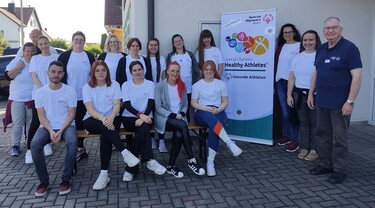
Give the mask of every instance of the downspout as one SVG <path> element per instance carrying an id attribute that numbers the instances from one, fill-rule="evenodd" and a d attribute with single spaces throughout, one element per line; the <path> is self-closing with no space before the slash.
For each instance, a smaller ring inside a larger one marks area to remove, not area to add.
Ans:
<path id="1" fill-rule="evenodd" d="M 155 24 L 154 19 L 154 0 L 148 0 L 148 40 L 154 37 L 155 34 L 154 31 Z"/>

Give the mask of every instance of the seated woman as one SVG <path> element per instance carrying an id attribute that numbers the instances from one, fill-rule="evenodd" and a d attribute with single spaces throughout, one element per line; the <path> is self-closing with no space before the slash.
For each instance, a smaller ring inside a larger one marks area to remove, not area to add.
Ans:
<path id="1" fill-rule="evenodd" d="M 243 152 L 229 137 L 223 126 L 227 119 L 226 113 L 224 111 L 228 104 L 228 97 L 226 84 L 220 78 L 216 69 L 214 61 L 206 61 L 203 65 L 201 72 L 201 80 L 194 84 L 193 87 L 191 104 L 196 110 L 194 117 L 195 122 L 199 125 L 207 126 L 209 127 L 208 140 L 208 144 L 209 148 L 207 162 L 207 176 L 215 176 L 216 172 L 214 166 L 214 160 L 219 144 L 219 139 L 223 140 L 227 145 L 235 157 L 239 155 Z"/>
<path id="2" fill-rule="evenodd" d="M 124 147 L 119 134 L 119 128 L 121 124 L 121 121 L 119 116 L 121 93 L 119 84 L 115 81 L 110 79 L 110 73 L 108 67 L 105 62 L 101 60 L 98 60 L 93 63 L 90 74 L 90 79 L 88 83 L 84 85 L 82 92 L 83 96 L 83 101 L 87 110 L 87 112 L 84 118 L 84 125 L 87 131 L 91 133 L 98 134 L 100 133 L 100 149 L 101 171 L 93 187 L 94 190 L 99 190 L 105 188 L 110 179 L 108 175 L 108 169 L 112 151 L 112 145 L 114 145 L 118 151 L 122 154 L 125 162 L 128 166 L 132 167 L 138 164 L 140 160 Z"/>
<path id="3" fill-rule="evenodd" d="M 134 131 L 135 135 L 129 144 L 129 148 L 132 153 L 137 156 L 142 153 L 142 162 L 147 161 L 147 167 L 157 175 L 161 175 L 166 172 L 166 168 L 161 165 L 155 160 L 152 152 L 151 137 L 150 131 L 152 127 L 153 120 L 152 119 L 152 112 L 154 108 L 154 90 L 155 86 L 153 82 L 143 78 L 144 70 L 142 63 L 139 61 L 132 61 L 129 66 L 129 70 L 133 80 L 126 81 L 122 86 L 122 96 L 125 109 L 122 115 L 123 124 L 125 129 L 129 131 Z M 133 176 L 139 173 L 139 166 L 137 165 L 133 167 L 126 167 L 123 177 L 123 181 L 133 181 Z"/>
<path id="4" fill-rule="evenodd" d="M 185 175 L 176 167 L 175 163 L 178 155 L 183 144 L 188 157 L 188 165 L 193 172 L 198 175 L 205 175 L 205 170 L 200 167 L 193 154 L 191 144 L 191 139 L 189 133 L 186 116 L 188 105 L 186 90 L 185 86 L 180 77 L 180 66 L 175 60 L 167 66 L 167 78 L 158 83 L 155 88 L 155 105 L 156 109 L 155 114 L 155 130 L 159 133 L 163 134 L 166 131 L 173 131 L 172 144 L 169 161 L 167 168 L 168 173 L 178 178 L 182 178 Z"/>

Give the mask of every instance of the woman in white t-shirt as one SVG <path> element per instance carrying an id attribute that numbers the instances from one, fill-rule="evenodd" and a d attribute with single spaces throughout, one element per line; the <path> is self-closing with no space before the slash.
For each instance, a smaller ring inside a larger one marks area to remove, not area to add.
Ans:
<path id="1" fill-rule="evenodd" d="M 190 121 L 190 105 L 192 88 L 192 84 L 194 84 L 199 78 L 199 69 L 198 64 L 195 57 L 192 52 L 186 50 L 184 45 L 184 41 L 181 35 L 180 34 L 176 34 L 172 36 L 172 47 L 173 51 L 172 52 L 168 54 L 166 61 L 167 65 L 172 62 L 175 61 L 179 64 L 181 68 L 181 72 L 180 76 L 186 87 L 188 102 L 188 107 L 186 116 L 188 120 L 189 123 Z"/>
<path id="2" fill-rule="evenodd" d="M 223 66 L 224 60 L 221 52 L 219 48 L 217 48 L 214 39 L 212 32 L 210 30 L 204 29 L 200 34 L 200 36 L 197 51 L 195 52 L 195 56 L 198 62 L 199 67 L 202 69 L 204 62 L 210 60 L 214 62 L 216 66 L 219 76 L 220 77 L 221 77 L 223 70 Z"/>
<path id="3" fill-rule="evenodd" d="M 275 58 L 276 74 L 275 80 L 276 82 L 275 86 L 276 92 L 278 96 L 281 110 L 282 124 L 282 137 L 277 141 L 279 145 L 287 145 L 287 152 L 294 152 L 299 149 L 298 142 L 298 125 L 292 124 L 289 119 L 290 112 L 290 108 L 287 103 L 287 88 L 288 82 L 292 59 L 299 53 L 300 49 L 300 42 L 301 38 L 299 32 L 293 24 L 288 23 L 282 26 L 279 34 Z"/>
<path id="4" fill-rule="evenodd" d="M 132 167 L 138 164 L 140 160 L 124 147 L 119 134 L 119 128 L 121 124 L 121 120 L 119 116 L 121 95 L 120 85 L 115 81 L 110 79 L 110 72 L 108 67 L 105 62 L 101 60 L 98 60 L 93 63 L 90 74 L 90 80 L 83 86 L 82 95 L 84 104 L 87 110 L 87 112 L 84 118 L 84 126 L 89 133 L 100 134 L 100 149 L 101 171 L 93 187 L 94 190 L 100 190 L 106 187 L 108 182 L 110 181 L 108 170 L 112 152 L 112 145 L 114 145 L 119 152 L 121 152 L 125 162 L 128 166 Z"/>
<path id="5" fill-rule="evenodd" d="M 62 82 L 72 87 L 76 90 L 77 100 L 77 105 L 75 118 L 76 130 L 84 130 L 83 119 L 86 114 L 86 110 L 85 106 L 83 102 L 82 94 L 82 90 L 83 86 L 87 83 L 90 78 L 90 72 L 92 63 L 95 61 L 95 57 L 90 53 L 84 49 L 86 38 L 85 33 L 78 31 L 72 34 L 72 49 L 64 52 L 59 56 L 58 60 L 62 62 L 64 66 L 64 71 L 65 73 Z M 78 138 L 78 145 L 77 160 L 88 156 L 84 147 L 84 138 Z"/>
<path id="6" fill-rule="evenodd" d="M 307 30 L 302 37 L 302 46 L 304 51 L 294 57 L 291 65 L 291 69 L 288 82 L 287 101 L 289 106 L 297 110 L 300 132 L 300 140 L 299 145 L 301 148 L 298 158 L 307 160 L 308 161 L 313 161 L 317 159 L 318 155 L 316 151 L 315 131 L 316 125 L 316 113 L 315 109 L 310 109 L 307 104 L 307 100 L 309 92 L 311 78 L 315 68 L 314 64 L 317 49 L 321 43 L 320 38 L 317 32 L 313 30 Z"/>
<path id="7" fill-rule="evenodd" d="M 147 167 L 157 175 L 161 175 L 166 172 L 166 168 L 159 164 L 155 159 L 152 151 L 151 142 L 151 136 L 150 131 L 153 125 L 154 93 L 155 84 L 151 81 L 143 79 L 144 71 L 141 61 L 132 61 L 129 66 L 129 70 L 132 76 L 132 80 L 126 81 L 122 86 L 122 97 L 125 109 L 122 115 L 122 119 L 124 128 L 129 131 L 134 131 L 135 135 L 130 143 L 128 143 L 129 148 L 132 153 L 137 156 L 140 154 L 142 155 L 142 161 L 147 161 Z M 126 167 L 124 172 L 123 181 L 131 181 L 134 175 L 139 174 L 139 166 L 132 167 Z"/>
<path id="8" fill-rule="evenodd" d="M 167 77 L 155 86 L 155 130 L 159 133 L 163 134 L 167 131 L 173 131 L 172 142 L 172 147 L 170 151 L 170 155 L 167 170 L 168 173 L 178 178 L 182 178 L 185 175 L 177 168 L 175 164 L 182 145 L 183 145 L 188 158 L 188 166 L 196 175 L 204 175 L 205 171 L 200 166 L 194 156 L 191 145 L 192 144 L 186 119 L 186 114 L 188 105 L 185 85 L 180 78 L 180 66 L 176 61 L 172 61 L 167 68 Z"/>
<path id="9" fill-rule="evenodd" d="M 216 69 L 215 63 L 212 61 L 207 61 L 202 65 L 201 75 L 201 79 L 193 85 L 193 90 L 191 104 L 196 110 L 194 117 L 195 122 L 199 125 L 208 126 L 209 128 L 208 139 L 208 143 L 207 174 L 209 176 L 215 176 L 216 172 L 214 166 L 214 161 L 219 145 L 219 141 L 220 139 L 225 142 L 235 157 L 239 155 L 243 152 L 229 137 L 224 128 L 227 118 L 225 111 L 224 111 L 228 104 L 228 96 L 226 83 L 220 79 L 219 75 Z"/>
<path id="10" fill-rule="evenodd" d="M 58 59 L 58 54 L 51 54 L 50 49 L 50 44 L 49 39 L 45 36 L 39 36 L 37 39 L 37 47 L 41 50 L 41 54 L 35 55 L 31 58 L 29 69 L 34 84 L 34 88 L 32 94 L 33 99 L 34 101 L 35 92 L 40 88 L 48 84 L 49 80 L 47 74 L 48 69 L 50 63 Z M 27 151 L 25 157 L 25 163 L 29 164 L 33 163 L 32 158 L 30 146 L 32 140 L 36 132 L 40 125 L 38 116 L 37 111 L 34 107 L 33 110 L 32 120 L 28 134 Z M 51 144 L 47 144 L 44 149 L 44 155 L 48 156 L 53 154 Z"/>
<path id="11" fill-rule="evenodd" d="M 111 76 L 111 80 L 116 80 L 116 72 L 119 60 L 127 54 L 123 53 L 122 52 L 122 43 L 119 38 L 116 35 L 112 34 L 107 37 L 105 44 L 104 49 L 105 52 L 99 55 L 98 60 L 102 60 L 105 61 L 109 68 Z"/>
<path id="12" fill-rule="evenodd" d="M 119 60 L 116 72 L 116 81 L 121 85 L 125 82 L 129 80 L 132 80 L 132 76 L 129 70 L 129 66 L 131 62 L 135 61 L 139 61 L 141 62 L 144 69 L 145 69 L 144 74 L 144 78 L 148 80 L 152 81 L 152 74 L 151 63 L 149 59 L 139 54 L 139 51 L 142 50 L 142 45 L 139 39 L 137 38 L 130 38 L 127 44 L 128 54 Z"/>
<path id="13" fill-rule="evenodd" d="M 155 84 L 165 78 L 166 62 L 164 57 L 160 55 L 159 45 L 159 40 L 156 38 L 152 38 L 148 41 L 147 48 L 147 58 L 151 60 L 152 71 L 153 81 Z M 164 139 L 164 134 L 158 134 L 158 138 L 159 148 L 158 146 L 159 151 L 163 153 L 168 152 L 168 150 L 166 147 Z M 157 147 L 157 143 L 155 140 L 154 135 L 152 138 L 152 149 L 156 149 Z"/>
<path id="14" fill-rule="evenodd" d="M 11 135 L 13 146 L 11 150 L 11 156 L 18 156 L 20 153 L 20 144 L 24 126 L 27 133 L 29 130 L 32 118 L 32 111 L 33 103 L 32 98 L 33 82 L 29 72 L 29 68 L 30 62 L 32 57 L 36 51 L 35 47 L 32 42 L 27 42 L 22 48 L 23 53 L 22 58 L 14 58 L 8 65 L 5 72 L 4 76 L 10 80 L 8 104 L 10 101 L 10 112 L 12 123 L 12 130 Z M 30 153 L 30 142 L 28 148 Z M 7 107 L 7 111 L 9 110 Z"/>

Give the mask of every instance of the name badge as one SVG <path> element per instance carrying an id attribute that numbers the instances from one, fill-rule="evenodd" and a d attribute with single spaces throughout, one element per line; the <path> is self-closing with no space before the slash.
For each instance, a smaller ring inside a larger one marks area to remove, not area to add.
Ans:
<path id="1" fill-rule="evenodd" d="M 326 59 L 325 62 L 326 63 L 330 63 L 330 59 Z"/>

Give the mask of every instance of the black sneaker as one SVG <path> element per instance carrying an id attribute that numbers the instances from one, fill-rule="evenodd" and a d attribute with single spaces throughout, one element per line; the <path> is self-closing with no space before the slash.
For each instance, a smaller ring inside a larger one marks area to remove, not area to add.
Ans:
<path id="1" fill-rule="evenodd" d="M 176 177 L 177 178 L 181 178 L 185 175 L 183 173 L 179 171 L 179 169 L 175 166 L 167 166 L 167 173 L 168 173 Z"/>
<path id="2" fill-rule="evenodd" d="M 203 175 L 205 174 L 205 170 L 202 168 L 200 166 L 197 162 L 198 161 L 193 161 L 189 163 L 188 161 L 188 164 L 189 168 L 197 175 Z"/>
<path id="3" fill-rule="evenodd" d="M 88 155 L 85 148 L 79 148 L 78 146 L 77 151 L 76 161 L 78 161 L 85 158 L 88 158 Z"/>

